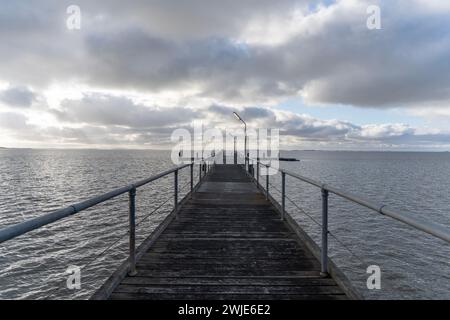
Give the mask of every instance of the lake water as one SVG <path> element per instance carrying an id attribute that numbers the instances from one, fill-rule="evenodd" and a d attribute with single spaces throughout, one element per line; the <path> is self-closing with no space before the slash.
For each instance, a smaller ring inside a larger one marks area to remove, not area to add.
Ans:
<path id="1" fill-rule="evenodd" d="M 0 245 L 0 299 L 34 298 L 84 299 L 89 297 L 109 276 L 127 256 L 128 203 L 126 194 L 93 208 Z M 373 299 L 412 298 L 450 299 L 450 246 L 444 242 L 359 206 L 331 195 L 329 208 L 330 240 L 330 255 L 364 297 Z M 0 228 L 41 215 L 138 180 L 172 167 L 168 151 L 33 150 L 0 149 Z M 446 226 L 450 227 L 450 153 L 333 152 L 305 151 L 284 152 L 283 156 L 300 158 L 301 162 L 282 162 L 281 167 L 330 184 Z M 144 239 L 172 209 L 173 175 L 138 190 L 137 203 L 138 241 Z M 315 223 L 320 221 L 320 190 L 292 178 L 287 178 L 288 211 L 316 241 L 320 241 L 320 227 Z M 71 291 L 66 288 L 66 269 L 71 266 L 82 267 L 82 290 Z M 377 264 L 381 269 L 381 290 L 368 290 L 366 286 L 366 267 Z M 188 191 L 189 173 L 188 168 L 180 174 L 181 196 Z M 280 175 L 270 178 L 274 197 L 279 199 Z"/>

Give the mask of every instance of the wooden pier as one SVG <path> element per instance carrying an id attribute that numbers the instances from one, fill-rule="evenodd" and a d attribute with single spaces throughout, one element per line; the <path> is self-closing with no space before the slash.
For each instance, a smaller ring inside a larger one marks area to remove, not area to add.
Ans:
<path id="1" fill-rule="evenodd" d="M 320 276 L 320 263 L 288 223 L 280 219 L 279 212 L 258 188 L 240 165 L 215 165 L 213 170 L 204 178 L 192 195 L 181 204 L 177 212 L 173 212 L 141 247 L 137 255 L 137 274 L 133 276 L 126 275 L 127 267 L 125 263 L 92 298 L 96 299 L 201 299 L 305 299 L 309 300 L 326 299 L 347 299 L 348 297 L 333 278 Z"/>

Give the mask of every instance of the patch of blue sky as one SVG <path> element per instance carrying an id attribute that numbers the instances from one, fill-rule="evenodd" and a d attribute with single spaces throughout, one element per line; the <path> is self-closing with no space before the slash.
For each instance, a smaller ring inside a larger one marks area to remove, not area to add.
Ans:
<path id="1" fill-rule="evenodd" d="M 338 1 L 336 0 L 323 0 L 319 1 L 313 2 L 308 5 L 308 8 L 310 12 L 315 12 L 319 10 L 317 9 L 324 6 L 326 7 L 330 6 L 336 3 Z"/>
<path id="2" fill-rule="evenodd" d="M 326 120 L 336 119 L 342 121 L 347 121 L 357 125 L 379 124 L 394 123 L 402 123 L 417 127 L 427 125 L 426 121 L 422 118 L 417 116 L 409 115 L 401 109 L 381 109 L 356 107 L 349 105 L 326 105 L 314 106 L 305 104 L 301 98 L 293 98 L 295 99 L 290 99 L 276 106 L 277 109 L 300 114 L 306 114 L 319 119 Z"/>

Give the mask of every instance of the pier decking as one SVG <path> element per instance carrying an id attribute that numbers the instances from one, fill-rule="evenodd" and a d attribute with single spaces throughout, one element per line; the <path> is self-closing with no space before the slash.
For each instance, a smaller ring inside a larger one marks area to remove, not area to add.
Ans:
<path id="1" fill-rule="evenodd" d="M 274 206 L 267 200 L 240 165 L 215 165 L 213 170 L 207 175 L 191 198 L 181 205 L 176 218 L 171 220 L 139 258 L 136 265 L 137 275 L 121 277 L 106 298 L 113 299 L 344 299 L 348 298 L 332 278 L 324 278 L 320 276 L 320 263 L 300 240 L 286 222 L 282 221 Z"/>

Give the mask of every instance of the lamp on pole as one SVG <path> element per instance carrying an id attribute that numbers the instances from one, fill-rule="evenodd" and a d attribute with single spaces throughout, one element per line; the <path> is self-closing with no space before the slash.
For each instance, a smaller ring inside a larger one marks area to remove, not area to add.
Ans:
<path id="1" fill-rule="evenodd" d="M 245 163 L 245 167 L 247 167 L 248 156 L 247 151 L 247 126 L 245 121 L 235 112 L 233 112 L 234 116 L 240 121 L 244 124 L 244 151 Z"/>

